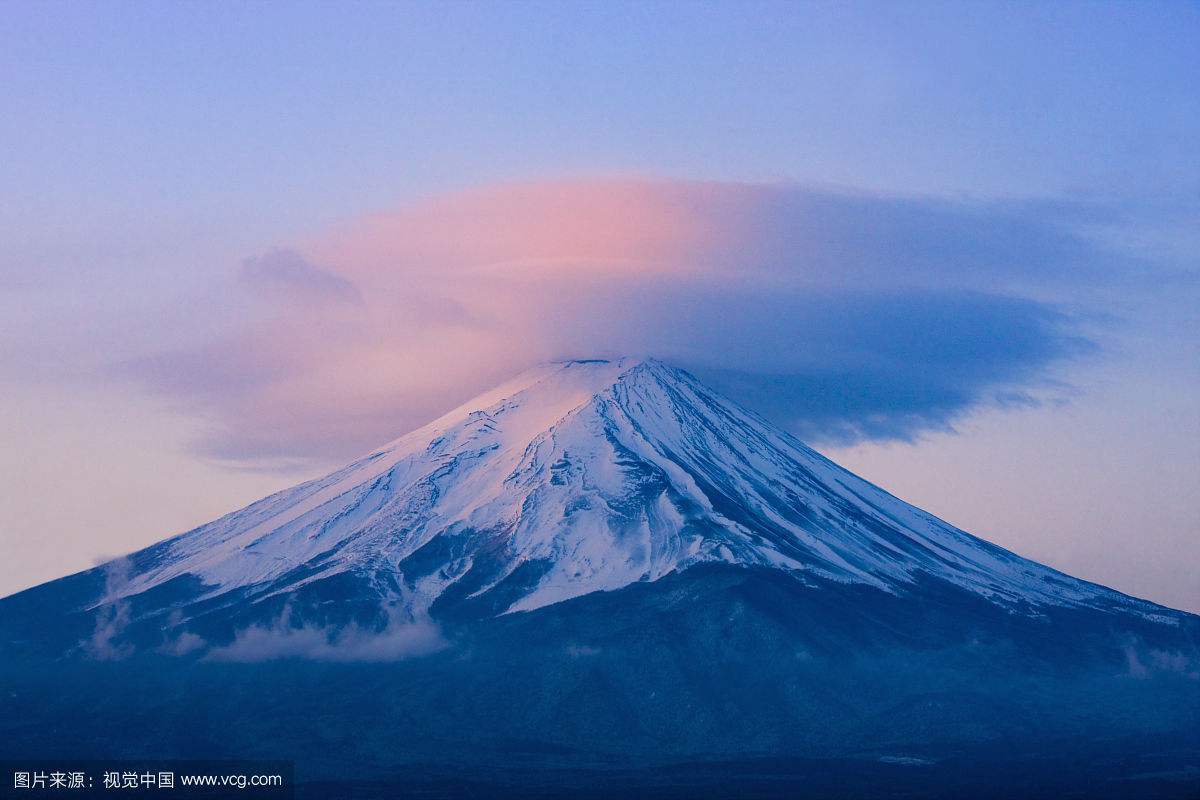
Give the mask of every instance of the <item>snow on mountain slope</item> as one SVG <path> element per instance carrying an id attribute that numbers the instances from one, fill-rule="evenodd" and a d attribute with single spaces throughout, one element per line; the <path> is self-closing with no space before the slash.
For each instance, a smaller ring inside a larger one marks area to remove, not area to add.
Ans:
<path id="1" fill-rule="evenodd" d="M 497 597 L 497 612 L 532 609 L 595 591 L 612 590 L 710 560 L 778 568 L 798 575 L 869 584 L 890 592 L 902 592 L 926 575 L 952 582 L 1015 609 L 1033 613 L 1043 604 L 1114 607 L 1152 614 L 1157 607 L 1057 572 L 970 536 L 845 471 L 762 419 L 711 392 L 692 376 L 655 360 L 568 361 L 536 367 L 326 477 L 296 486 L 159 545 L 115 596 L 135 595 L 187 574 L 204 581 L 203 599 L 242 589 L 254 600 L 293 591 L 307 584 L 349 572 L 377 585 L 379 594 L 403 602 L 414 615 L 424 613 L 440 597 Z"/>

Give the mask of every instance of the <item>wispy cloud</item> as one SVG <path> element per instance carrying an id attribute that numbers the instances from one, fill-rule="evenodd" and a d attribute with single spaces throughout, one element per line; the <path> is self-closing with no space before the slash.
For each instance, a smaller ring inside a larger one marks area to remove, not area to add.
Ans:
<path id="1" fill-rule="evenodd" d="M 120 369 L 210 424 L 198 447 L 204 454 L 245 464 L 279 459 L 340 457 L 361 451 L 432 418 L 447 407 L 532 362 L 561 357 L 651 353 L 693 369 L 812 441 L 905 438 L 942 428 L 980 404 L 1029 403 L 1056 389 L 1057 367 L 1094 349 L 1073 303 L 1082 293 L 1141 274 L 1151 267 L 1079 232 L 1114 212 L 1082 205 L 1038 201 L 990 203 L 876 196 L 796 187 L 668 181 L 577 181 L 494 187 L 461 193 L 352 222 L 303 243 L 248 258 L 236 276 L 243 313 L 183 346 L 129 360 Z"/>
<path id="2" fill-rule="evenodd" d="M 120 636 L 128 625 L 131 618 L 130 602 L 120 594 L 130 579 L 132 565 L 127 557 L 103 561 L 105 578 L 104 593 L 95 611 L 95 621 L 92 636 L 82 644 L 84 652 L 90 657 L 100 660 L 117 660 L 129 656 L 133 651 L 132 646 L 119 641 Z"/>
<path id="3" fill-rule="evenodd" d="M 242 263 L 238 276 L 243 285 L 255 293 L 292 302 L 345 302 L 361 304 L 363 298 L 353 283 L 344 278 L 311 264 L 294 250 L 286 248 L 276 248 L 259 255 L 246 258 Z"/>
<path id="4" fill-rule="evenodd" d="M 255 662 L 291 658 L 320 661 L 347 662 L 390 662 L 431 654 L 449 646 L 437 625 L 429 620 L 404 620 L 389 617 L 384 629 L 376 631 L 353 624 L 337 629 L 310 625 L 292 626 L 289 614 L 287 610 L 274 624 L 255 626 L 239 631 L 230 644 L 209 650 L 204 656 L 208 661 Z"/>

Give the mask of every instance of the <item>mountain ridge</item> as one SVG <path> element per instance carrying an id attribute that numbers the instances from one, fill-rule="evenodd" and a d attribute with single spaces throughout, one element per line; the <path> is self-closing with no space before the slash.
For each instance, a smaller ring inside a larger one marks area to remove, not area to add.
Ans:
<path id="1" fill-rule="evenodd" d="M 1177 612 L 1059 572 L 959 530 L 839 467 L 759 416 L 708 389 L 695 376 L 652 358 L 557 361 L 536 366 L 333 472 L 259 500 L 212 522 L 145 548 L 107 567 L 107 587 L 94 608 L 191 580 L 190 599 L 171 601 L 176 616 L 186 623 L 190 604 L 203 607 L 224 594 L 240 603 L 265 601 L 352 573 L 388 608 L 419 619 L 447 597 L 472 602 L 492 593 L 495 613 L 528 610 L 595 591 L 609 591 L 710 561 L 783 569 L 802 581 L 808 576 L 868 584 L 889 592 L 903 591 L 920 571 L 956 583 L 1020 613 L 1037 614 L 1041 604 L 1080 605 L 1172 618 Z"/>

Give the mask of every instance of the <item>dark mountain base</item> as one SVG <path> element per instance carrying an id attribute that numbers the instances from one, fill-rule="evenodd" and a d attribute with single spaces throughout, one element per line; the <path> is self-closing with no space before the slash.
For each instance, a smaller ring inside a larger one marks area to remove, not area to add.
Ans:
<path id="1" fill-rule="evenodd" d="M 1038 617 L 1011 613 L 947 584 L 931 581 L 903 597 L 849 584 L 808 585 L 777 571 L 709 566 L 610 593 L 598 593 L 530 612 L 481 621 L 442 616 L 446 647 L 435 654 L 387 663 L 335 663 L 298 659 L 229 663 L 157 654 L 146 644 L 119 661 L 37 655 L 15 646 L 8 618 L 0 622 L 8 647 L 0 675 L 0 750 L 7 758 L 282 758 L 295 761 L 302 797 L 472 796 L 851 797 L 1177 797 L 1200 796 L 1200 686 L 1196 618 L 1180 614 L 1177 624 L 1150 623 L 1134 615 L 1088 610 L 1046 610 Z"/>
<path id="2" fill-rule="evenodd" d="M 1043 754 L 1028 754 L 1023 757 L 957 757 L 938 764 L 893 764 L 861 759 L 766 759 L 712 762 L 683 762 L 643 769 L 571 769 L 549 766 L 532 773 L 500 768 L 489 770 L 454 769 L 426 765 L 389 780 L 361 781 L 322 781 L 299 784 L 297 798 L 341 798 L 345 800 L 388 798 L 581 798 L 588 800 L 617 797 L 660 798 L 664 800 L 689 800 L 693 798 L 798 798 L 860 800 L 923 798 L 930 800 L 1076 798 L 1126 800 L 1195 800 L 1200 779 L 1200 769 L 1179 766 L 1181 753 L 1168 751 L 1154 756 L 1130 756 L 1123 752 L 1098 751 L 1066 758 Z"/>

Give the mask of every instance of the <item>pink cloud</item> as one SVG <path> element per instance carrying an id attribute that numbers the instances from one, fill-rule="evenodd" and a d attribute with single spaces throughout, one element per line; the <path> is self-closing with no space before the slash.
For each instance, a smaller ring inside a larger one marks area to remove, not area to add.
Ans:
<path id="1" fill-rule="evenodd" d="M 555 358 L 652 354 L 695 368 L 753 399 L 765 380 L 785 389 L 786 406 L 762 409 L 808 435 L 904 437 L 921 428 L 944 426 L 954 415 L 1000 391 L 1024 390 L 1055 360 L 1074 353 L 1060 314 L 1045 304 L 992 294 L 992 286 L 1028 284 L 1030 263 L 1044 261 L 1040 282 L 1109 256 L 1044 220 L 1044 209 L 981 207 L 804 190 L 796 187 L 696 182 L 620 180 L 519 184 L 466 191 L 350 222 L 298 245 L 247 259 L 236 282 L 246 312 L 190 348 L 150 355 L 125 368 L 210 423 L 200 449 L 211 455 L 240 461 L 297 457 L 330 458 L 354 455 L 419 424 L 531 363 Z M 932 324 L 978 346 L 965 355 L 943 346 L 922 327 Z"/>
<path id="2" fill-rule="evenodd" d="M 628 180 L 518 184 L 477 189 L 442 197 L 392 213 L 375 215 L 349 224 L 312 244 L 314 255 L 363 280 L 397 269 L 424 275 L 462 274 L 543 276 L 567 272 L 608 274 L 699 271 L 717 255 L 726 255 L 737 238 L 737 219 L 751 206 L 762 189 L 728 184 Z"/>

